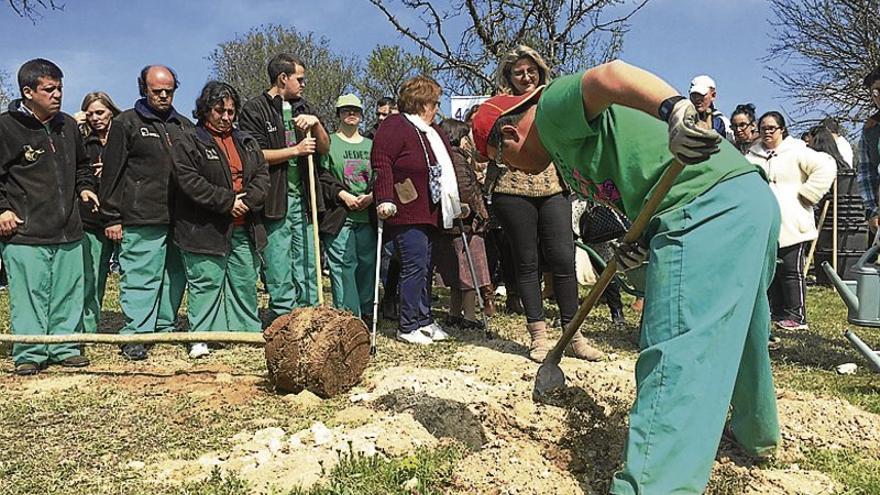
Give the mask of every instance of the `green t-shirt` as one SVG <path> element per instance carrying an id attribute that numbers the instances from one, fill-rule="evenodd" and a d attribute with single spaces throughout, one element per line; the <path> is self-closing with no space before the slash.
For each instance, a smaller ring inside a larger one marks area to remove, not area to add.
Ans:
<path id="1" fill-rule="evenodd" d="M 620 208 L 631 219 L 635 219 L 647 198 L 672 159 L 672 155 L 668 148 L 668 131 L 665 123 L 641 111 L 617 105 L 613 105 L 591 121 L 587 122 L 583 109 L 581 82 L 583 73 L 556 78 L 544 91 L 539 100 L 535 120 L 541 141 L 564 179 L 575 192 L 589 199 Z M 757 170 L 755 166 L 749 162 L 726 140 L 722 140 L 720 152 L 704 163 L 686 166 L 658 208 L 658 213 L 685 204 L 723 180 Z"/>
<path id="2" fill-rule="evenodd" d="M 288 193 L 289 195 L 298 197 L 302 195 L 302 184 L 298 162 L 298 158 L 295 157 L 288 160 L 289 165 L 288 170 Z M 285 145 L 289 147 L 298 144 L 296 129 L 293 120 L 292 107 L 289 102 L 285 101 L 282 104 L 285 133 Z"/>
<path id="3" fill-rule="evenodd" d="M 330 149 L 328 154 L 322 157 L 322 166 L 331 172 L 345 187 L 348 191 L 356 196 L 367 193 L 372 174 L 370 162 L 372 141 L 366 137 L 359 143 L 351 143 L 344 140 L 336 133 L 330 136 Z M 368 210 L 349 212 L 348 217 L 357 223 L 369 223 L 369 217 Z"/>

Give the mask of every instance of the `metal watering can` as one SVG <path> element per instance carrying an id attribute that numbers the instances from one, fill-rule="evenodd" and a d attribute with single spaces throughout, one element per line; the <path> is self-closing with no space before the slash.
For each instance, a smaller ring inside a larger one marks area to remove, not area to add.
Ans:
<path id="1" fill-rule="evenodd" d="M 880 244 L 875 244 L 867 250 L 851 269 L 854 280 L 842 280 L 826 260 L 821 266 L 848 308 L 848 321 L 853 324 L 868 327 L 880 327 L 880 266 L 875 264 L 880 248 Z"/>

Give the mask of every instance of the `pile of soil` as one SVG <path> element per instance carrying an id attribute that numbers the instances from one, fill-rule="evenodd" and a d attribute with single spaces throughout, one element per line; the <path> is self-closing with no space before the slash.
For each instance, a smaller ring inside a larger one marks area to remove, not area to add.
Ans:
<path id="1" fill-rule="evenodd" d="M 314 308 L 300 308 L 278 318 L 264 331 L 266 342 L 265 352 L 270 382 L 277 390 L 298 393 L 305 389 L 325 399 L 346 391 L 359 382 L 369 360 L 369 333 L 363 321 L 349 313 L 329 308 L 318 307 Z"/>

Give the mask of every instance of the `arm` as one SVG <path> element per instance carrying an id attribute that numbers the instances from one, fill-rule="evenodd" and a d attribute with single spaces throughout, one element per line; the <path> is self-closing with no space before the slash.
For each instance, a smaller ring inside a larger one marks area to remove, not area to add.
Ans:
<path id="1" fill-rule="evenodd" d="M 617 104 L 640 110 L 659 119 L 658 110 L 661 103 L 668 98 L 679 94 L 673 87 L 652 73 L 618 60 L 616 60 L 587 70 L 584 74 L 582 80 L 582 91 L 584 108 L 587 120 L 592 120 L 612 104 Z"/>
<path id="2" fill-rule="evenodd" d="M 258 211 L 263 208 L 266 196 L 269 186 L 269 180 L 268 164 L 258 149 L 250 150 L 249 155 L 257 162 L 255 175 L 244 186 L 244 193 L 246 193 L 242 200 L 250 211 Z"/>
<path id="3" fill-rule="evenodd" d="M 867 150 L 868 143 L 864 136 L 866 131 L 863 130 L 862 138 L 858 147 L 859 151 L 856 168 L 857 172 L 857 177 L 866 211 L 865 215 L 867 219 L 877 217 L 880 212 L 878 208 L 877 199 L 878 186 L 880 186 L 880 173 L 878 173 L 877 166 L 871 164 L 870 157 Z"/>
<path id="4" fill-rule="evenodd" d="M 92 160 L 86 152 L 83 142 L 81 134 L 77 132 L 75 133 L 76 159 L 76 168 L 75 175 L 76 191 L 81 194 L 84 191 L 90 191 L 96 193 L 95 175 L 91 165 Z"/>
<path id="5" fill-rule="evenodd" d="M 179 190 L 197 204 L 207 209 L 220 214 L 229 213 L 234 205 L 235 195 L 232 190 L 212 184 L 199 172 L 202 157 L 191 136 L 185 136 L 173 147 L 175 177 Z"/>
<path id="6" fill-rule="evenodd" d="M 806 148 L 799 162 L 800 169 L 806 176 L 806 180 L 800 187 L 798 192 L 799 196 L 803 198 L 811 204 L 816 204 L 829 189 L 836 177 L 837 170 L 835 160 L 829 155 Z"/>
<path id="7" fill-rule="evenodd" d="M 392 166 L 396 157 L 402 152 L 404 135 L 400 133 L 398 127 L 394 125 L 382 125 L 378 130 L 371 149 L 371 167 L 375 174 L 374 197 L 376 205 L 384 203 L 395 203 L 393 186 L 394 178 Z"/>

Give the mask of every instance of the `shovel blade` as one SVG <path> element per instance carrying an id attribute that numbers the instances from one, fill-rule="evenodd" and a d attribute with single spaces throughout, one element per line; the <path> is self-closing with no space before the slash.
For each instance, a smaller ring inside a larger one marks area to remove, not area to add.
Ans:
<path id="1" fill-rule="evenodd" d="M 533 391 L 533 400 L 538 401 L 548 393 L 561 389 L 565 387 L 565 376 L 561 368 L 557 362 L 545 361 L 539 368 L 537 374 Z"/>

